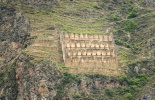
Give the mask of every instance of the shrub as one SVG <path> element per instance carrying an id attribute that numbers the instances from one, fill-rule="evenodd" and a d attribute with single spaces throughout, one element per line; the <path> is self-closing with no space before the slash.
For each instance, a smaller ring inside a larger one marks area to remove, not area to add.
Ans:
<path id="1" fill-rule="evenodd" d="M 85 75 L 91 79 L 95 79 L 98 78 L 102 79 L 106 79 L 108 78 L 104 75 L 100 74 L 87 74 Z"/>
<path id="2" fill-rule="evenodd" d="M 125 89 L 121 87 L 119 87 L 116 89 L 116 93 L 120 95 L 124 94 L 125 93 Z"/>
<path id="3" fill-rule="evenodd" d="M 114 92 L 110 89 L 106 89 L 105 93 L 109 96 L 113 96 L 114 94 Z"/>
<path id="4" fill-rule="evenodd" d="M 128 78 L 125 76 L 121 76 L 119 79 L 119 83 L 122 84 L 127 84 L 128 82 Z"/>
<path id="5" fill-rule="evenodd" d="M 66 72 L 64 74 L 63 84 L 65 85 L 66 84 L 72 83 L 70 82 L 75 82 L 79 83 L 80 81 L 79 75 L 76 75 Z"/>
<path id="6" fill-rule="evenodd" d="M 3 82 L 3 75 L 4 74 L 0 73 L 0 86 L 2 86 Z"/>
<path id="7" fill-rule="evenodd" d="M 152 84 L 155 89 L 155 83 L 152 83 Z"/>
<path id="8" fill-rule="evenodd" d="M 139 75 L 138 76 L 139 80 L 140 78 L 139 84 L 140 86 L 144 86 L 147 82 L 148 80 L 148 76 L 145 74 L 141 74 Z"/>
<path id="9" fill-rule="evenodd" d="M 124 27 L 126 31 L 128 31 L 132 32 L 136 29 L 138 25 L 137 24 L 134 20 L 127 20 L 126 22 L 125 20 Z"/>
<path id="10" fill-rule="evenodd" d="M 128 82 L 128 85 L 138 85 L 140 80 L 140 79 L 133 77 L 135 78 L 131 78 Z"/>
<path id="11" fill-rule="evenodd" d="M 77 78 L 70 73 L 66 72 L 65 71 L 64 76 L 63 84 L 67 84 L 75 80 Z"/>
<path id="12" fill-rule="evenodd" d="M 127 18 L 134 18 L 138 16 L 139 15 L 137 10 L 135 10 L 137 9 L 133 7 L 129 7 L 128 10 L 128 12 L 129 14 Z"/>
<path id="13" fill-rule="evenodd" d="M 82 100 L 82 98 L 81 94 L 75 94 L 74 97 L 75 99 Z"/>
<path id="14" fill-rule="evenodd" d="M 155 65 L 153 68 L 153 72 L 155 75 Z"/>
<path id="15" fill-rule="evenodd" d="M 132 98 L 132 94 L 131 93 L 127 93 L 124 95 L 124 99 L 127 100 L 131 100 Z"/>
<path id="16" fill-rule="evenodd" d="M 116 14 L 113 14 L 109 15 L 109 18 L 114 21 L 115 21 L 119 20 L 119 18 Z"/>
<path id="17" fill-rule="evenodd" d="M 119 40 L 115 40 L 115 44 L 117 45 L 124 46 L 128 48 L 131 48 L 131 46 L 127 43 L 123 41 Z"/>
<path id="18" fill-rule="evenodd" d="M 140 74 L 136 77 L 130 78 L 130 80 L 128 82 L 129 85 L 136 85 L 140 87 L 145 85 L 146 84 L 148 80 L 148 76 L 145 74 Z"/>
<path id="19" fill-rule="evenodd" d="M 140 88 L 136 85 L 134 85 L 130 86 L 127 90 L 129 93 L 133 94 L 138 93 L 139 89 Z"/>
<path id="20" fill-rule="evenodd" d="M 133 12 L 130 12 L 127 18 L 134 18 L 138 16 L 138 13 L 135 11 L 131 11 Z"/>
<path id="21" fill-rule="evenodd" d="M 101 9 L 101 7 L 97 5 L 96 5 L 92 7 L 96 9 Z"/>

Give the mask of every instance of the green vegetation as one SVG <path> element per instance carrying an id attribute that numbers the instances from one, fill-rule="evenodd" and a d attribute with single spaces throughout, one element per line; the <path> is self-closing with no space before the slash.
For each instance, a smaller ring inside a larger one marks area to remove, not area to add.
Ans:
<path id="1" fill-rule="evenodd" d="M 103 15 L 102 12 L 100 12 L 94 13 L 94 11 L 90 11 L 89 8 L 89 7 L 93 8 L 91 6 L 92 4 L 88 2 L 89 3 L 77 2 L 76 1 L 76 5 L 74 9 L 73 10 L 70 6 L 63 4 L 62 3 L 61 7 L 52 8 L 52 10 L 51 11 L 45 10 L 39 10 L 32 8 L 28 8 L 25 6 L 22 7 L 23 10 L 26 15 L 27 13 L 30 18 L 31 14 L 35 19 L 39 19 L 37 20 L 44 19 L 40 22 L 43 24 L 47 24 L 55 26 L 60 30 L 62 30 L 66 32 L 72 33 L 76 33 L 80 34 L 81 33 L 94 34 L 98 34 L 102 33 L 102 31 L 106 30 L 102 27 L 101 26 L 105 23 L 106 25 L 107 21 L 103 19 L 105 18 L 98 18 Z M 94 8 L 97 8 L 96 2 L 94 2 Z M 80 7 L 83 6 L 87 6 L 88 8 L 89 9 L 85 9 L 85 7 Z M 87 13 L 85 14 L 85 12 L 89 12 Z M 82 10 L 77 10 L 80 9 Z M 83 13 L 84 15 L 82 15 Z"/>
<path id="2" fill-rule="evenodd" d="M 155 65 L 153 68 L 153 72 L 155 75 Z"/>
<path id="3" fill-rule="evenodd" d="M 74 81 L 78 81 L 78 75 L 72 75 L 71 73 L 65 72 L 64 75 L 63 84 L 67 84 Z"/>
<path id="4" fill-rule="evenodd" d="M 130 18 L 128 19 L 133 18 L 134 18 L 138 16 L 138 12 L 136 8 L 130 6 L 129 8 L 128 6 L 128 12 L 127 10 L 128 16 L 127 18 Z"/>
<path id="5" fill-rule="evenodd" d="M 3 73 L 5 72 L 1 73 L 0 74 L 0 86 L 2 86 L 3 82 L 6 81 L 6 75 Z"/>
<path id="6" fill-rule="evenodd" d="M 144 74 L 140 74 L 136 75 L 136 73 L 134 77 L 132 76 L 121 76 L 119 80 L 120 84 L 129 86 L 125 89 L 120 88 L 119 87 L 117 91 L 119 95 L 124 94 L 124 98 L 126 98 L 126 100 L 129 100 L 134 97 L 135 99 L 135 97 L 140 90 L 140 88 L 144 86 L 148 81 L 149 79 L 148 80 L 148 75 Z"/>
<path id="7" fill-rule="evenodd" d="M 81 94 L 75 94 L 74 99 L 79 100 L 83 100 Z"/>
<path id="8" fill-rule="evenodd" d="M 131 100 L 132 99 L 132 95 L 130 93 L 126 93 L 124 96 L 125 100 Z"/>
<path id="9" fill-rule="evenodd" d="M 109 17 L 112 21 L 118 21 L 119 19 L 118 15 L 114 14 L 110 14 Z"/>
<path id="10" fill-rule="evenodd" d="M 114 91 L 110 89 L 106 89 L 105 91 L 105 95 L 106 94 L 110 97 L 112 97 L 114 95 Z"/>
<path id="11" fill-rule="evenodd" d="M 134 20 L 127 20 L 124 22 L 124 26 L 126 27 L 124 27 L 126 31 L 132 32 L 136 30 L 134 29 L 136 29 L 138 25 L 137 24 Z"/>

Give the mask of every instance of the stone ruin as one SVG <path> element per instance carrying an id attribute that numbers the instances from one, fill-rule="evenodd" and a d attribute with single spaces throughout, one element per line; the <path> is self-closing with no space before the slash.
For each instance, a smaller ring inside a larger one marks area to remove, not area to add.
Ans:
<path id="1" fill-rule="evenodd" d="M 86 72 L 91 72 L 89 73 L 95 72 L 93 73 L 99 72 L 104 73 L 112 73 L 117 74 L 117 68 L 118 64 L 117 63 L 117 59 L 116 55 L 114 39 L 112 34 L 105 35 L 101 34 L 100 35 L 84 34 L 75 34 L 61 33 L 60 36 L 60 41 L 62 46 L 63 58 L 65 65 L 69 67 L 69 71 L 77 73 Z"/>

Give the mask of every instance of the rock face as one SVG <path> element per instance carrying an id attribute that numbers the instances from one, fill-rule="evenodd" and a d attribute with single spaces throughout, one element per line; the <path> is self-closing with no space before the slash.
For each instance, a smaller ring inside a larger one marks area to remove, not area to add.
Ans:
<path id="1" fill-rule="evenodd" d="M 23 17 L 21 13 L 17 13 L 15 9 L 11 7 L 5 6 L 0 6 L 0 99 L 5 100 L 15 100 L 17 97 L 17 87 L 15 75 L 16 75 L 15 71 L 15 67 L 14 64 L 18 56 L 21 52 L 21 50 L 25 45 L 25 41 L 27 41 L 27 37 L 29 36 L 28 32 L 29 28 L 29 21 Z"/>
<path id="2" fill-rule="evenodd" d="M 1 18 L 0 23 L 0 57 L 1 59 L 5 59 L 5 63 L 6 63 L 12 60 L 16 55 L 16 54 L 20 52 L 20 50 L 24 45 L 25 41 L 27 41 L 27 37 L 30 35 L 28 34 L 29 28 L 29 23 L 28 19 L 25 19 L 22 15 L 21 13 L 17 13 L 15 9 L 10 7 L 5 6 L 1 6 L 3 7 L 0 7 L 0 20 Z"/>
<path id="3" fill-rule="evenodd" d="M 98 100 L 102 98 L 102 99 L 105 98 L 105 100 L 109 100 L 104 96 L 102 95 L 105 94 L 105 90 L 108 89 L 113 89 L 119 86 L 119 84 L 116 80 L 112 79 L 110 79 L 107 77 L 101 76 L 103 75 L 99 76 L 88 75 L 77 77 L 73 76 L 68 73 L 69 74 L 64 74 L 64 76 L 62 80 L 61 79 L 61 84 L 57 86 L 57 94 L 54 98 L 54 100 L 59 100 L 59 98 L 62 98 L 62 100 L 75 100 L 79 99 L 86 100 L 92 100 L 92 98 L 94 98 Z M 96 95 L 97 95 L 96 97 L 92 97 Z"/>
<path id="4" fill-rule="evenodd" d="M 60 1 L 64 1 L 66 0 L 14 0 L 16 1 L 8 0 L 0 0 L 0 3 L 6 3 L 10 4 L 8 3 L 13 3 L 17 1 L 18 3 L 25 4 L 29 6 L 30 6 L 38 8 L 42 8 L 40 9 L 45 8 L 46 8 L 46 9 L 60 4 L 62 2 Z"/>
<path id="5" fill-rule="evenodd" d="M 17 100 L 64 100 L 68 99 L 69 100 L 73 100 L 78 98 L 78 95 L 81 96 L 80 98 L 86 99 L 85 96 L 88 96 L 87 100 L 92 94 L 98 94 L 98 97 L 95 98 L 99 98 L 103 95 L 100 94 L 104 94 L 106 89 L 113 89 L 119 86 L 119 84 L 116 80 L 112 79 L 108 79 L 107 77 L 101 76 L 92 76 L 94 75 L 81 76 L 77 77 L 68 73 L 65 73 L 63 76 L 62 73 L 57 68 L 55 63 L 53 63 L 45 61 L 40 61 L 35 63 L 35 64 L 30 62 L 33 60 L 33 57 L 25 55 L 26 54 L 21 54 L 21 56 L 17 59 L 15 64 L 16 68 L 16 81 L 18 85 L 18 93 Z M 97 91 L 96 92 L 96 93 L 93 92 Z"/>
<path id="6" fill-rule="evenodd" d="M 58 69 L 57 69 L 55 64 L 53 62 L 52 64 L 48 62 L 42 61 L 35 64 L 30 63 L 30 60 L 32 60 L 32 58 L 24 55 L 22 56 L 20 56 L 20 57 L 16 63 L 17 67 L 16 72 L 16 77 L 18 85 L 18 91 L 19 91 L 17 99 L 20 100 L 44 100 L 53 99 L 54 95 L 55 97 L 57 93 L 57 91 L 56 87 L 58 83 L 59 85 L 59 79 L 61 79 L 61 75 L 62 76 Z"/>

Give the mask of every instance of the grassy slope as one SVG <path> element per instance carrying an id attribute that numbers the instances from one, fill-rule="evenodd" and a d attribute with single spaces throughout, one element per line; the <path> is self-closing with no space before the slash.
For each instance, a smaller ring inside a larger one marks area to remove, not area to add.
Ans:
<path id="1" fill-rule="evenodd" d="M 61 68 L 62 67 L 61 60 L 61 49 L 60 47 L 58 34 L 62 31 L 70 33 L 83 34 L 104 34 L 109 27 L 109 23 L 106 19 L 106 13 L 103 9 L 97 8 L 100 2 L 95 2 L 85 1 L 79 2 L 81 1 L 71 1 L 73 2 L 68 1 L 70 2 L 65 2 L 61 3 L 61 6 L 57 6 L 52 8 L 50 8 L 47 10 L 40 10 L 32 8 L 27 8 L 27 6 L 22 6 L 23 12 L 24 12 L 26 16 L 30 18 L 32 31 L 31 32 L 31 36 L 33 36 L 37 37 L 32 45 L 27 48 L 26 51 L 29 54 L 34 55 L 37 60 L 41 60 L 42 59 L 51 60 L 59 63 Z M 53 30 L 48 30 L 48 28 L 52 28 L 51 27 L 55 29 Z"/>
<path id="2" fill-rule="evenodd" d="M 39 41 L 40 40 L 52 40 L 49 38 L 51 33 L 53 32 L 46 29 L 53 26 L 58 32 L 63 31 L 71 33 L 83 34 L 87 33 L 88 34 L 105 34 L 107 29 L 111 28 L 115 36 L 116 41 L 118 40 L 122 45 L 118 45 L 117 47 L 118 51 L 118 55 L 120 59 L 120 62 L 121 66 L 125 66 L 133 62 L 133 58 L 140 59 L 140 60 L 145 56 L 147 56 L 146 49 L 146 43 L 148 39 L 152 37 L 152 36 L 147 34 L 151 28 L 155 28 L 151 22 L 155 19 L 153 18 L 154 14 L 152 8 L 149 8 L 143 7 L 141 2 L 139 1 L 115 1 L 109 1 L 104 0 L 104 2 L 101 0 L 97 0 L 99 1 L 69 1 L 63 2 L 62 1 L 61 6 L 57 6 L 49 9 L 47 10 L 39 10 L 32 8 L 27 8 L 27 6 L 22 6 L 22 8 L 27 16 L 30 18 L 32 25 L 32 36 L 37 36 Z M 134 20 L 134 21 L 138 26 L 138 27 L 135 32 L 126 31 L 124 27 L 124 23 L 128 20 Z M 135 9 L 138 14 L 138 16 L 137 17 L 128 19 L 129 14 L 132 7 Z M 141 50 L 142 51 L 144 55 L 141 54 Z M 134 50 L 138 48 L 140 52 L 138 50 Z M 128 46 L 131 48 L 126 48 Z"/>

